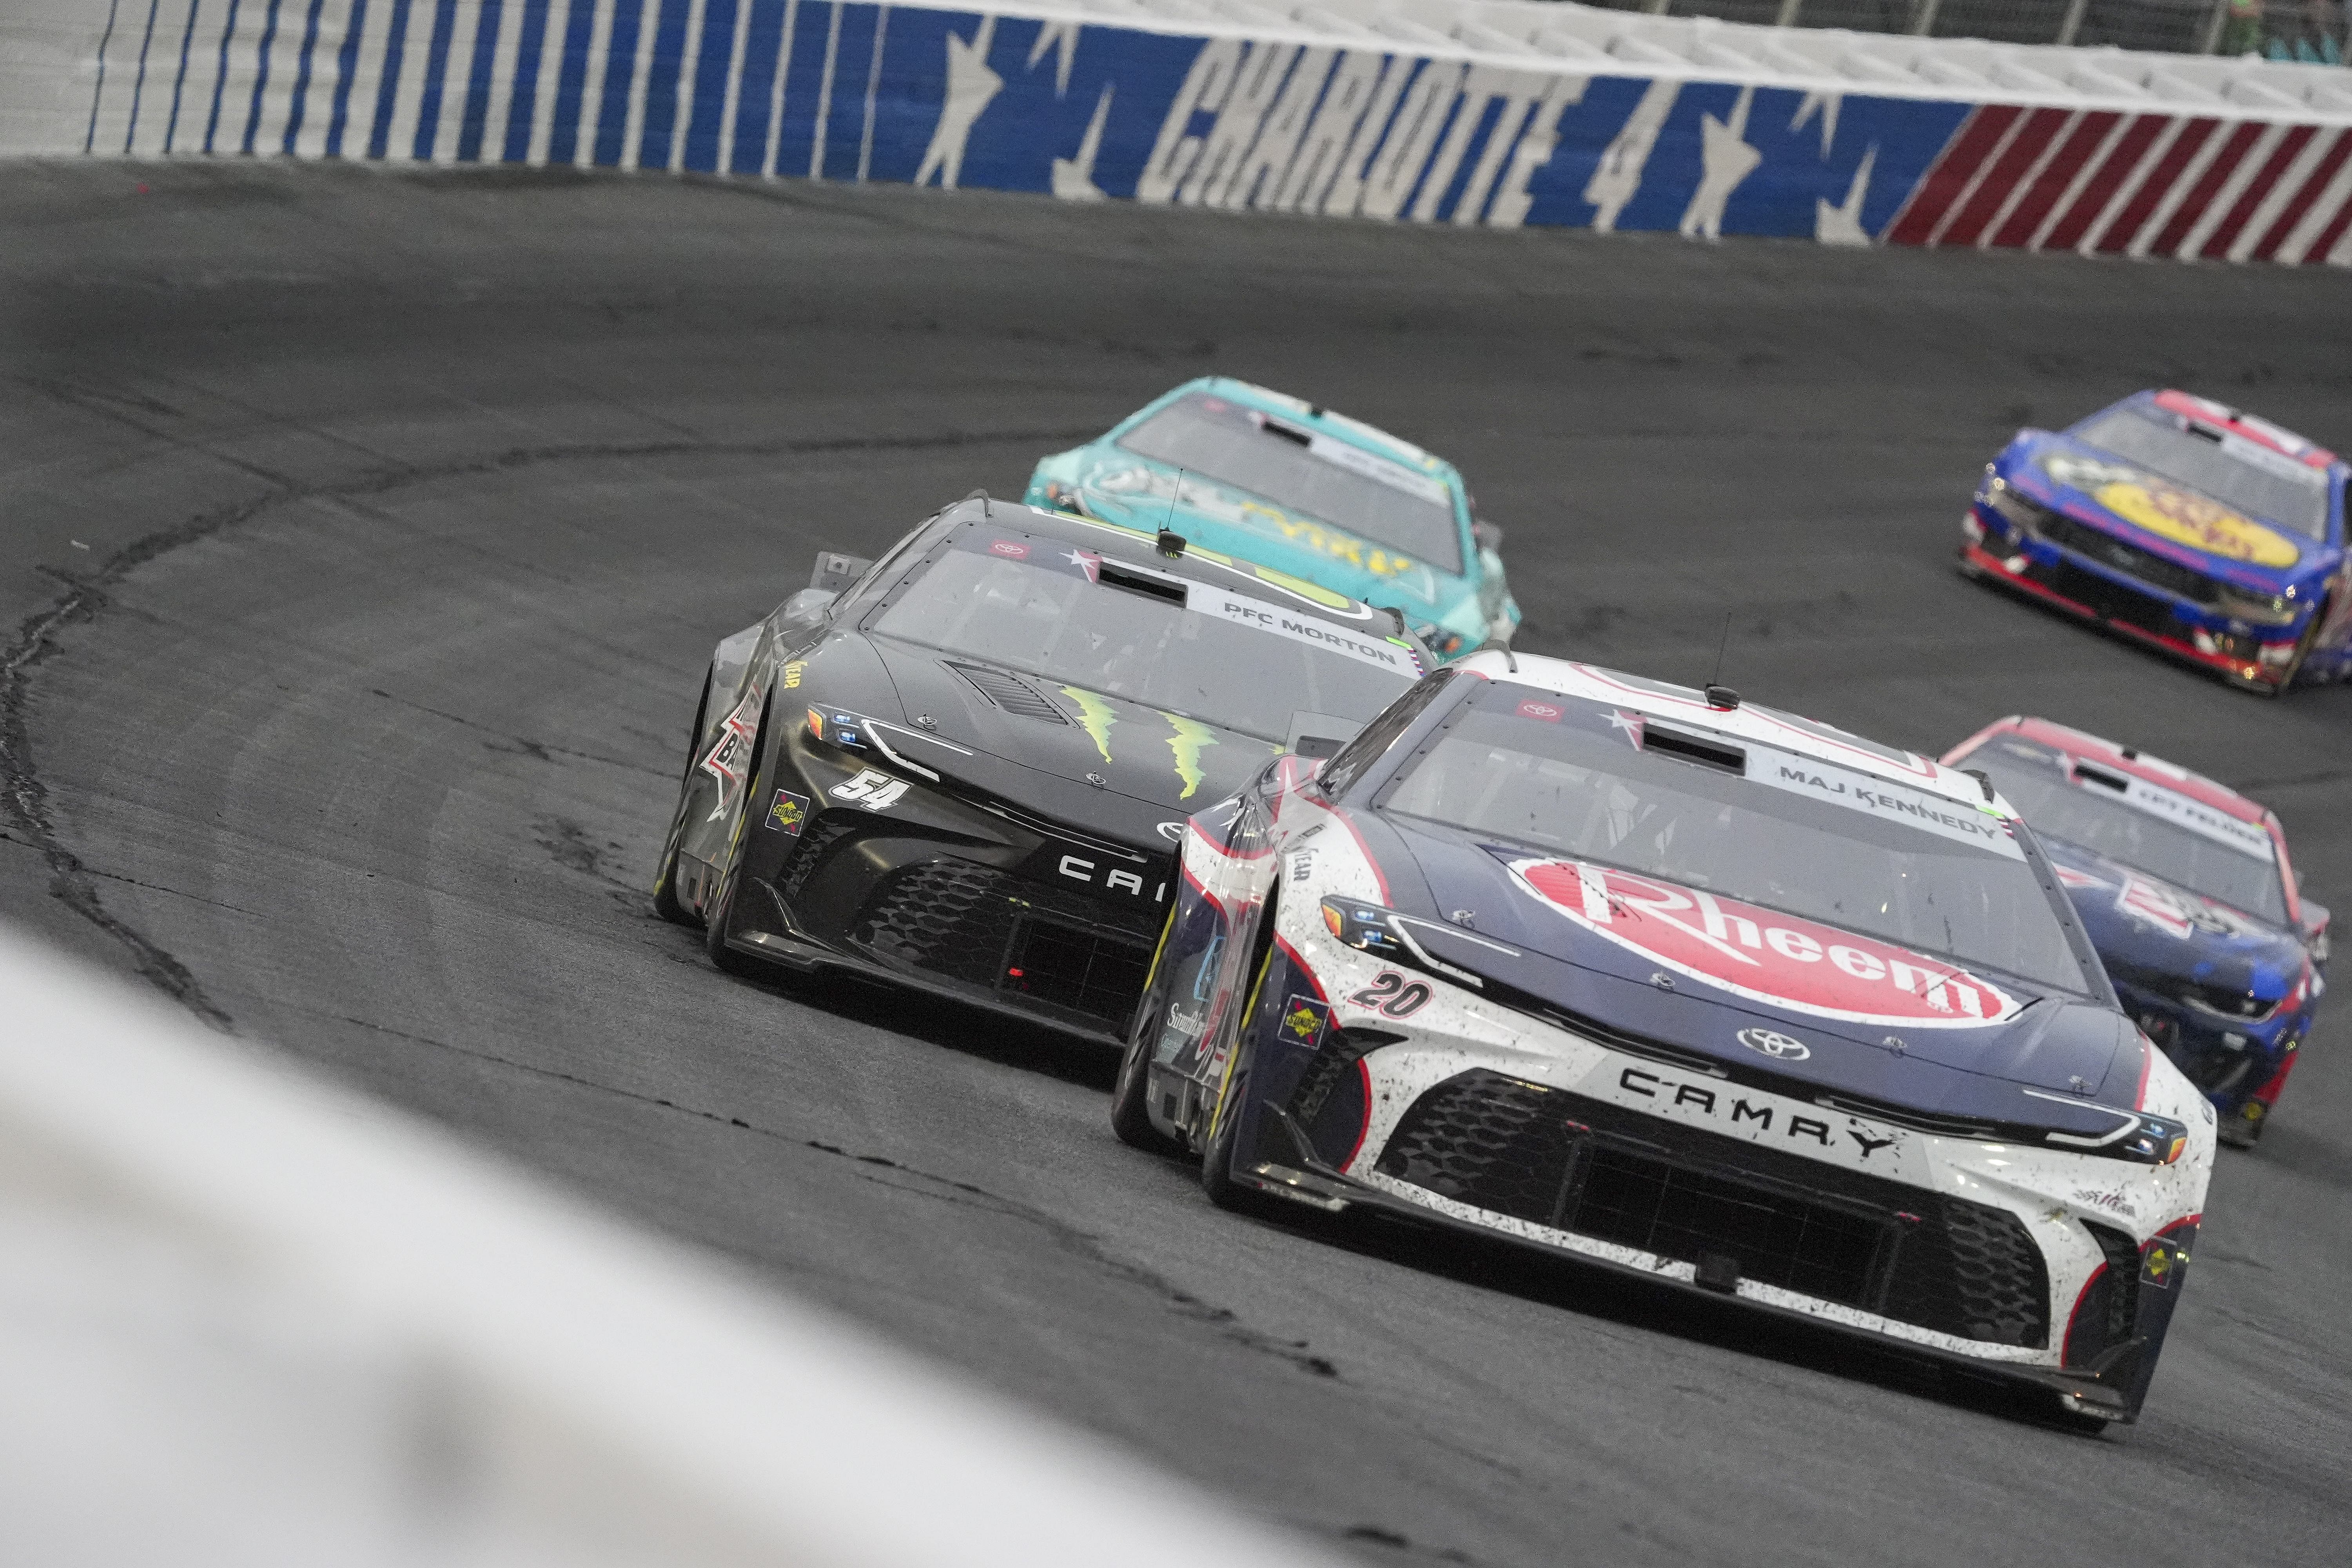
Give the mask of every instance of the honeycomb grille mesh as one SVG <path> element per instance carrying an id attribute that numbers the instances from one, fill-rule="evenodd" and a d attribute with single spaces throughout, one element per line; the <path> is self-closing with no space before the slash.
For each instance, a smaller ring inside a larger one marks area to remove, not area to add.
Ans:
<path id="1" fill-rule="evenodd" d="M 2049 1342 L 2048 1280 L 2045 1263 L 2021 1220 L 2007 1211 L 1640 1114 L 1601 1101 L 1476 1068 L 1433 1087 L 1409 1108 L 1375 1162 L 1381 1173 L 1473 1206 L 1694 1263 L 1710 1253 L 1737 1259 L 1744 1276 L 1970 1341 L 2038 1348 Z"/>

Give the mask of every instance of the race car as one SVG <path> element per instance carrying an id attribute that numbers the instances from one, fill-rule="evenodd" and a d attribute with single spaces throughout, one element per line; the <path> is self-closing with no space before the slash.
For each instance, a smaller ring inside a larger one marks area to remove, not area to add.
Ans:
<path id="1" fill-rule="evenodd" d="M 1990 724 L 1945 756 L 1947 765 L 1979 773 L 2031 822 L 2096 948 L 2126 1013 L 2217 1108 L 2221 1140 L 2243 1148 L 2257 1140 L 2309 1035 L 2324 984 L 2330 911 L 2301 895 L 2279 821 L 2270 811 L 2220 784 L 2143 752 L 2040 719 L 2011 717 Z"/>
<path id="2" fill-rule="evenodd" d="M 1162 535 L 974 497 L 919 524 L 878 562 L 820 555 L 811 586 L 717 647 L 702 688 L 678 797 L 656 873 L 653 900 L 665 919 L 703 925 L 709 956 L 731 973 L 844 971 L 916 986 L 1108 1042 L 1122 1044 L 1172 891 L 1174 847 L 1187 813 L 1236 788 L 1276 755 L 1328 755 L 1433 662 L 1388 614 L 1297 579 Z"/>
<path id="3" fill-rule="evenodd" d="M 1431 674 L 1324 764 L 1286 756 L 1187 824 L 1179 894 L 1116 1083 L 1111 1124 L 1130 1144 L 1197 1154 L 1207 1195 L 1224 1207 L 1362 1209 L 1486 1235 L 1857 1333 L 1993 1378 L 2036 1385 L 2088 1424 L 2130 1420 L 2142 1406 L 2194 1247 L 2216 1142 L 2212 1107 L 2124 1016 L 2044 852 L 2012 808 L 1977 778 L 1793 715 L 1580 664 L 1490 650 Z"/>
<path id="4" fill-rule="evenodd" d="M 2294 684 L 2335 681 L 2352 672 L 2352 557 L 2346 549 L 2346 464 L 2330 452 L 2256 416 L 2180 391 L 2140 392 L 2059 433 L 2023 429 L 1990 465 L 1962 521 L 1961 571 L 2011 588 L 2220 674 L 2233 684 L 2275 697 Z"/>
<path id="5" fill-rule="evenodd" d="M 1283 569 L 1360 599 L 1400 609 L 1414 633 L 1443 660 L 1456 658 L 1492 639 L 1507 643 L 1522 618 L 1506 582 L 1499 529 L 1475 517 L 1470 495 L 1453 466 L 1395 436 L 1295 397 L 1232 379 L 1212 376 L 1176 387 L 1086 447 L 1047 457 L 1037 465 L 1025 497 L 1029 503 L 1147 529 L 1171 528 L 1192 539 Z"/>

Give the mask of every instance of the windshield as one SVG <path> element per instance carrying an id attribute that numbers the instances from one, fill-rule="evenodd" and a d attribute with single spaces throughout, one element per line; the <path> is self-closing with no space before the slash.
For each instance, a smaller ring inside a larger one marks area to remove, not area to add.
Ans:
<path id="1" fill-rule="evenodd" d="M 1368 721 L 1423 673 L 1410 646 L 1383 635 L 1385 622 L 1361 624 L 1324 616 L 1266 598 L 1233 593 L 1078 549 L 1062 540 L 971 524 L 959 529 L 950 547 L 901 587 L 872 629 L 914 643 L 1148 705 L 1283 745 L 1297 712 Z"/>
<path id="2" fill-rule="evenodd" d="M 1163 408 L 1118 438 L 1126 449 L 1263 498 L 1286 511 L 1327 522 L 1454 574 L 1462 571 L 1459 534 L 1451 492 L 1445 482 L 1338 438 L 1296 426 L 1211 394 L 1194 394 Z"/>
<path id="3" fill-rule="evenodd" d="M 2279 925 L 2286 924 L 2284 893 L 2274 862 L 2130 805 L 2121 792 L 2133 782 L 2115 774 L 2116 786 L 2069 778 L 2056 752 L 2004 741 L 1968 757 L 1967 765 L 1985 771 L 2003 795 L 2044 837 L 2064 841 Z"/>
<path id="4" fill-rule="evenodd" d="M 2173 416 L 2150 416 L 2132 410 L 2116 410 L 2095 420 L 2078 433 L 2082 441 L 2143 466 L 2243 513 L 2293 529 L 2312 539 L 2326 538 L 2329 483 L 2326 473 L 2252 441 Z"/>
<path id="5" fill-rule="evenodd" d="M 1385 808 L 1726 896 L 2078 994 L 2093 994 L 2050 900 L 2005 822 L 1942 797 L 1749 742 L 1687 736 L 1634 714 L 1499 684 L 1461 708 L 1441 739 L 1388 789 Z M 1711 763 L 1685 760 L 1693 750 L 1713 756 Z"/>

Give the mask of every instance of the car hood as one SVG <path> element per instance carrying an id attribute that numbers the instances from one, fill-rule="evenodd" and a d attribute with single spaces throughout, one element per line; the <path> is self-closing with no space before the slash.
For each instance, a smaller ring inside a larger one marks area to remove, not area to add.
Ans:
<path id="1" fill-rule="evenodd" d="M 906 723 L 927 720 L 923 731 L 938 740 L 1075 783 L 1089 784 L 1150 805 L 1179 818 L 1234 794 L 1283 748 L 1265 740 L 1110 695 L 991 667 L 984 661 L 875 637 L 868 639 L 887 668 Z M 945 770 L 954 770 L 952 754 L 939 760 Z M 925 748 L 927 763 L 941 748 Z"/>
<path id="2" fill-rule="evenodd" d="M 1721 897 L 1705 908 L 1694 890 L 1372 813 L 1351 811 L 1367 847 L 1388 873 L 1392 904 L 1441 928 L 1416 931 L 1433 954 L 1609 1030 L 1718 1062 L 1735 1074 L 1762 1071 L 1818 1091 L 1837 1091 L 1929 1114 L 2012 1122 L 2067 1116 L 2065 1105 L 2021 1096 L 2026 1089 L 2132 1105 L 2144 1058 L 2137 1031 L 2111 1006 L 2005 976 L 1973 975 L 1948 962 Z M 1925 996 L 1897 986 L 1892 967 L 1902 963 Z M 1606 921 L 1587 919 L 1587 873 Z M 1712 947 L 1706 940 L 1711 912 L 1726 939 Z M 1466 910 L 1475 933 L 1452 934 Z M 2087 1128 L 2113 1125 L 2088 1114 Z"/>
<path id="3" fill-rule="evenodd" d="M 2306 953 L 2295 934 L 2174 883 L 2043 834 L 2041 840 L 2092 941 L 2110 970 L 2127 981 L 2158 976 L 2255 994 L 2273 1000 L 2285 994 L 2300 975 Z"/>
<path id="4" fill-rule="evenodd" d="M 1291 515 L 1264 501 L 1192 473 L 1182 476 L 1181 502 L 1176 470 L 1106 443 L 1073 453 L 1074 477 L 1087 511 L 1105 521 L 1152 531 L 1169 526 L 1194 543 L 1293 574 L 1370 604 L 1391 605 L 1431 621 L 1442 617 L 1475 589 L 1466 577 L 1378 544 L 1317 519 Z"/>
<path id="5" fill-rule="evenodd" d="M 2106 452 L 2059 433 L 2023 432 L 1996 464 L 1997 472 L 2033 500 L 2160 557 L 2262 593 L 2282 592 L 2286 586 L 2326 576 L 2341 558 L 2342 552 L 2288 528 L 2247 516 Z"/>

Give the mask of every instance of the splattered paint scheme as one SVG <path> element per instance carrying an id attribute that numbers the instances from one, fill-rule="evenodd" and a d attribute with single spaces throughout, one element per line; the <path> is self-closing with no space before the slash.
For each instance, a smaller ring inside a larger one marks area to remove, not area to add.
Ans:
<path id="1" fill-rule="evenodd" d="M 1182 816 L 1236 787 L 1290 743 L 1336 748 L 1428 668 L 1427 652 L 1370 607 L 1213 552 L 1162 552 L 1152 534 L 977 499 L 944 511 L 904 540 L 880 564 L 823 557 L 818 586 L 847 594 L 803 595 L 719 646 L 655 894 L 661 913 L 705 928 L 710 955 L 724 967 L 853 971 L 931 990 L 1109 1041 L 1122 1037 L 1170 906 Z"/>
<path id="2" fill-rule="evenodd" d="M 1988 727 L 1947 755 L 1948 764 L 1980 771 L 2033 823 L 2127 1013 L 2214 1105 L 2223 1140 L 2244 1147 L 2257 1141 L 2310 1034 L 2325 985 L 2331 912 L 2301 893 L 2277 818 L 2253 800 L 2159 758 L 2042 720 L 2010 718 Z"/>
<path id="3" fill-rule="evenodd" d="M 2352 551 L 2347 551 L 2346 488 L 2352 468 L 2311 442 L 2242 411 L 2178 391 L 2141 392 L 2061 432 L 2024 430 L 1988 467 L 1962 525 L 1961 569 L 2222 676 L 2232 683 L 2268 695 L 2352 676 Z"/>
<path id="4" fill-rule="evenodd" d="M 2144 1400 L 2200 1221 L 2217 1131 L 2211 1105 L 2126 1018 L 2031 828 L 1976 777 L 1801 719 L 1581 665 L 1486 652 L 1430 675 L 1326 763 L 1285 757 L 1188 826 L 1175 907 L 1117 1082 L 1113 1126 L 1130 1143 L 1194 1151 L 1216 1202 L 1366 1209 L 1473 1230 L 1841 1327 L 2047 1389 L 2079 1416 L 2128 1421 Z"/>

